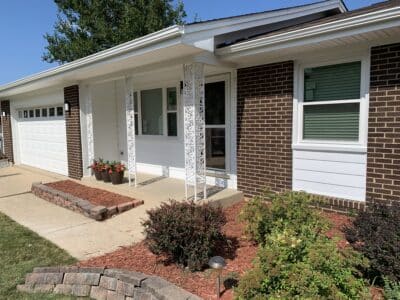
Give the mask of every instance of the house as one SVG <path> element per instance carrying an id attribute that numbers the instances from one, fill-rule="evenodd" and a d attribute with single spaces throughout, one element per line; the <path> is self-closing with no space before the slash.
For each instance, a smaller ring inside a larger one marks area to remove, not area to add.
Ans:
<path id="1" fill-rule="evenodd" d="M 202 191 L 206 183 L 241 190 L 247 196 L 257 195 L 267 187 L 275 191 L 301 190 L 328 197 L 334 203 L 361 209 L 369 201 L 400 202 L 400 0 L 391 0 L 349 12 L 341 0 L 328 0 L 312 4 L 170 27 L 112 48 L 0 87 L 0 96 L 6 155 L 17 164 L 24 164 L 77 178 L 91 175 L 87 167 L 94 158 L 103 157 L 112 160 L 123 160 L 128 166 L 131 179 L 135 182 L 137 171 L 185 179 L 187 187 Z"/>

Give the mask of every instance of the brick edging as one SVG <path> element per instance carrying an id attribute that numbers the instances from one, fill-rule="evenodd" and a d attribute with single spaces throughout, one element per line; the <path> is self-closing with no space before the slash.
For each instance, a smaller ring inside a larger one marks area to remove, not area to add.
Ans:
<path id="1" fill-rule="evenodd" d="M 93 299 L 113 299 L 136 300 L 144 299 L 155 300 L 159 299 L 170 300 L 182 299 L 191 300 L 201 300 L 201 298 L 188 292 L 165 280 L 157 276 L 151 276 L 141 273 L 119 269 L 95 267 L 86 267 L 69 266 L 65 267 L 44 267 L 34 268 L 33 272 L 26 275 L 25 284 L 16 286 L 20 292 L 37 293 L 50 293 L 68 295 L 79 297 L 89 297 Z"/>
<path id="2" fill-rule="evenodd" d="M 145 202 L 142 200 L 134 200 L 110 207 L 107 207 L 99 205 L 95 205 L 86 200 L 64 192 L 58 190 L 43 184 L 41 182 L 37 182 L 32 184 L 31 190 L 34 195 L 52 203 L 82 214 L 97 221 L 101 221 L 126 211 L 143 204 Z"/>

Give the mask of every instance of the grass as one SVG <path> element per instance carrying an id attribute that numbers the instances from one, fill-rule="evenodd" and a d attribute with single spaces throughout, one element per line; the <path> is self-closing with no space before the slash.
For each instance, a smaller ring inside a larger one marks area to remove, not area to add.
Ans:
<path id="1" fill-rule="evenodd" d="M 25 299 L 29 300 L 34 299 L 76 299 L 70 297 L 47 294 L 27 294 L 16 292 L 16 285 L 24 283 L 24 279 L 26 274 L 32 271 L 34 267 L 41 266 L 47 266 L 68 265 L 73 264 L 77 261 L 63 250 L 31 231 L 15 222 L 0 212 L 0 299 Z"/>

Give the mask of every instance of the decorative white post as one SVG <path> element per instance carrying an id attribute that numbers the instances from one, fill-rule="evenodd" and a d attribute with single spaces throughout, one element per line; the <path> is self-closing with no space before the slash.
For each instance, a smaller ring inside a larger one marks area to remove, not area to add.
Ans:
<path id="1" fill-rule="evenodd" d="M 206 174 L 205 145 L 205 108 L 204 85 L 204 65 L 201 63 L 194 63 L 183 65 L 183 73 L 184 77 L 183 84 L 184 122 L 184 136 L 185 158 L 185 189 L 186 199 L 188 199 L 189 188 L 193 186 L 194 192 L 194 201 L 198 199 L 198 192 L 203 190 L 203 199 L 207 199 Z"/>
<path id="2" fill-rule="evenodd" d="M 90 86 L 87 86 L 86 107 L 86 117 L 87 139 L 87 144 L 88 162 L 88 166 L 89 166 L 93 163 L 94 159 L 94 143 L 93 122 L 93 111 L 92 94 L 92 90 Z"/>
<path id="3" fill-rule="evenodd" d="M 133 173 L 134 177 L 135 186 L 137 186 L 137 177 L 136 158 L 135 135 L 135 119 L 134 104 L 134 100 L 133 83 L 132 78 L 128 77 L 130 78 L 125 78 L 125 99 L 126 115 L 127 137 L 128 164 L 128 173 L 129 185 L 131 185 L 131 176 Z"/>

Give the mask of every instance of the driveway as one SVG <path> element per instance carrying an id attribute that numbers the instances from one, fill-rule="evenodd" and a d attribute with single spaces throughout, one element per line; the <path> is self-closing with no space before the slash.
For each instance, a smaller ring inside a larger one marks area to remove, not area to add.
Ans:
<path id="1" fill-rule="evenodd" d="M 69 252 L 73 256 L 81 260 L 113 251 L 122 246 L 130 245 L 143 239 L 142 230 L 140 223 L 142 218 L 149 207 L 145 205 L 140 206 L 125 213 L 118 217 L 101 222 L 97 222 L 84 216 L 48 202 L 34 196 L 30 192 L 32 182 L 41 181 L 45 183 L 65 179 L 65 177 L 27 167 L 15 166 L 0 169 L 0 211 L 19 223 L 25 226 Z"/>

